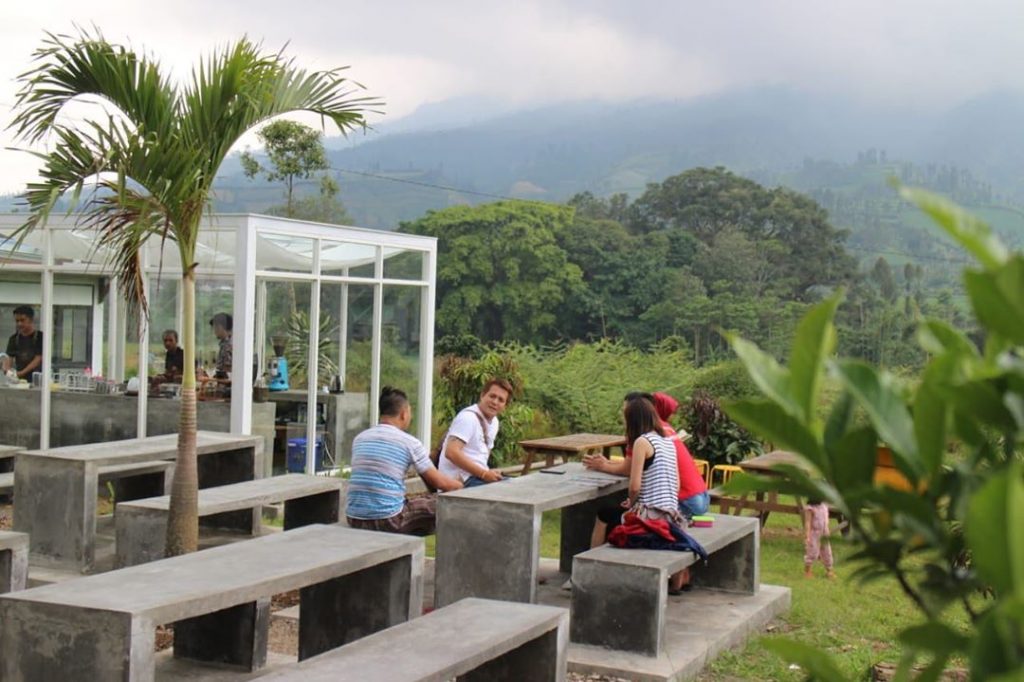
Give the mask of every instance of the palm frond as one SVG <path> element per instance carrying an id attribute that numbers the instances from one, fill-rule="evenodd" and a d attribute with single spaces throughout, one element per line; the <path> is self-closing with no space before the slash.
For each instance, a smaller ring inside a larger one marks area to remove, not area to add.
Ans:
<path id="1" fill-rule="evenodd" d="M 157 63 L 126 48 L 108 43 L 97 30 L 94 35 L 83 31 L 78 37 L 48 33 L 43 45 L 34 54 L 35 67 L 20 75 L 21 88 L 17 95 L 16 107 L 20 112 L 8 127 L 15 129 L 16 136 L 31 143 L 40 140 L 52 129 L 59 113 L 68 102 L 79 97 L 92 95 L 113 105 L 140 130 L 164 132 L 173 121 L 177 96 L 175 88 L 162 77 Z"/>

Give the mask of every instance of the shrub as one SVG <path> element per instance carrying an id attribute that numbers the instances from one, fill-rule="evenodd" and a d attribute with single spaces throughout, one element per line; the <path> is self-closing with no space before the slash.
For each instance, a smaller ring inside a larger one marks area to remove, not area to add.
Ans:
<path id="1" fill-rule="evenodd" d="M 729 360 L 715 365 L 702 368 L 693 381 L 693 391 L 706 393 L 720 400 L 748 397 L 757 394 L 757 389 L 743 365 L 735 360 Z"/>
<path id="2" fill-rule="evenodd" d="M 762 446 L 750 433 L 735 422 L 722 410 L 717 399 L 704 391 L 696 391 L 689 401 L 683 404 L 680 410 L 687 430 L 692 436 L 687 442 L 687 447 L 695 458 L 707 460 L 712 466 L 716 464 L 733 464 L 751 455 L 761 454 Z"/>

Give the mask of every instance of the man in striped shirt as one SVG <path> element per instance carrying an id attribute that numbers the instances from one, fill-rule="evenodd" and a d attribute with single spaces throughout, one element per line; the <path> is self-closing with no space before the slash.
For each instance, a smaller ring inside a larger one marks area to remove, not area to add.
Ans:
<path id="1" fill-rule="evenodd" d="M 412 408 L 404 391 L 384 386 L 379 401 L 380 423 L 357 435 L 353 442 L 351 472 L 346 501 L 346 516 L 349 527 L 379 531 L 418 535 L 434 534 L 436 514 L 436 495 L 428 495 L 406 498 L 404 480 L 407 471 L 411 465 L 427 484 L 440 491 L 462 489 L 461 482 L 439 472 L 431 462 L 426 448 L 415 438 L 406 432 L 412 420 Z"/>

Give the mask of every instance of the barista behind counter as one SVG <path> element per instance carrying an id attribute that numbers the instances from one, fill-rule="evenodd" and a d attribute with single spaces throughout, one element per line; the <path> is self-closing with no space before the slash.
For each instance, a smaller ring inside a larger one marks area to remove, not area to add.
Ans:
<path id="1" fill-rule="evenodd" d="M 214 379 L 218 385 L 218 394 L 222 396 L 229 396 L 231 388 L 231 375 L 233 360 L 232 332 L 233 324 L 232 315 L 225 313 L 217 313 L 209 322 L 214 334 L 219 340 L 218 352 L 216 357 Z"/>
<path id="2" fill-rule="evenodd" d="M 43 341 L 42 332 L 35 329 L 34 312 L 33 307 L 22 305 L 15 308 L 13 312 L 16 327 L 16 331 L 9 339 L 2 368 L 5 373 L 13 366 L 19 379 L 30 379 L 33 372 L 42 372 Z"/>

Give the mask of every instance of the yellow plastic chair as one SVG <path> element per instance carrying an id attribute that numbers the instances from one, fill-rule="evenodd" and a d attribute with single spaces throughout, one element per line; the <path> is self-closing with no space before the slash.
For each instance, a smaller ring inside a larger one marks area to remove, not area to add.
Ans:
<path id="1" fill-rule="evenodd" d="M 715 465 L 711 470 L 709 474 L 708 487 L 713 488 L 716 472 L 721 472 L 721 483 L 723 484 L 729 481 L 734 474 L 743 470 L 739 467 L 734 465 Z"/>
<path id="2" fill-rule="evenodd" d="M 707 483 L 709 479 L 710 469 L 710 465 L 707 460 L 697 459 L 693 459 L 694 462 L 699 473 L 701 477 Z"/>

